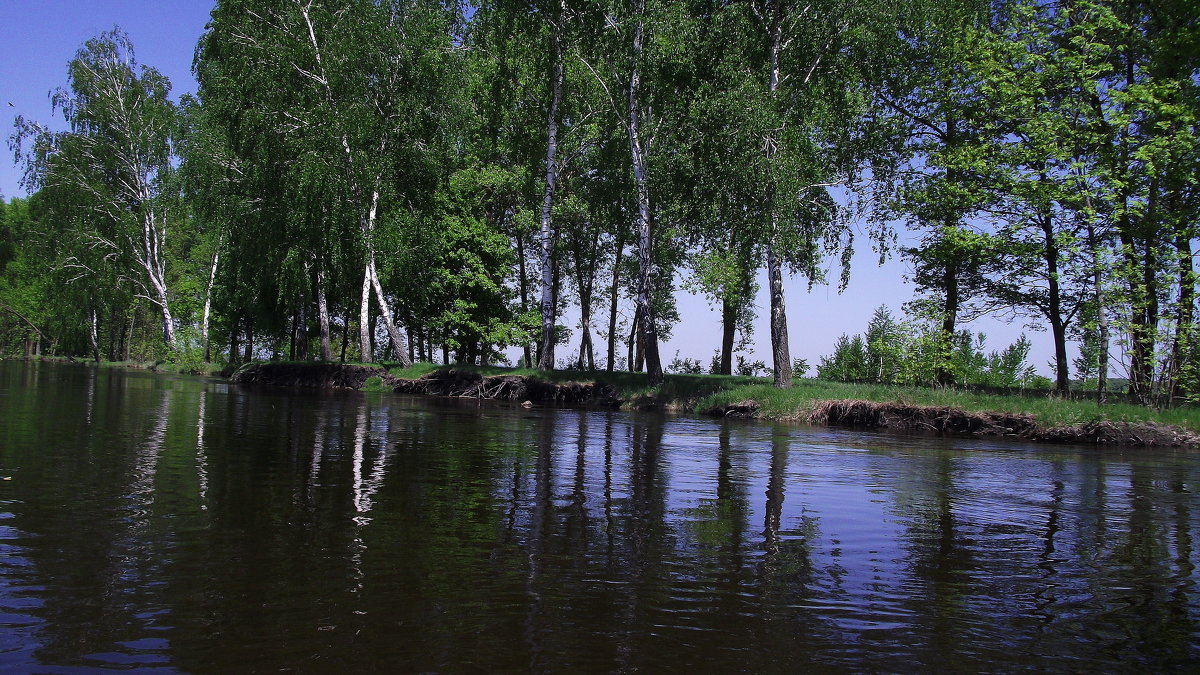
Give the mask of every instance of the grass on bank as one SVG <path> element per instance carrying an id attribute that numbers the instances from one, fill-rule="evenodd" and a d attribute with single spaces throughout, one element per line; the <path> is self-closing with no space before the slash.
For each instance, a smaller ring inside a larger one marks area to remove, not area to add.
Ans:
<path id="1" fill-rule="evenodd" d="M 226 364 L 217 362 L 209 363 L 197 361 L 141 361 L 137 360 L 121 361 L 111 361 L 103 359 L 96 361 L 90 358 L 41 355 L 31 359 L 44 362 L 92 366 L 104 368 L 113 368 L 150 371 L 150 372 L 205 376 L 220 376 L 226 368 Z M 24 357 L 16 360 L 26 360 Z"/>
<path id="2" fill-rule="evenodd" d="M 1099 404 L 1093 401 L 1066 401 L 1046 396 L 999 395 L 948 389 L 842 383 L 812 379 L 797 379 L 790 389 L 775 389 L 768 378 L 737 376 L 667 374 L 663 385 L 651 387 L 645 374 L 624 372 L 544 371 L 493 366 L 448 366 L 420 362 L 404 369 L 394 363 L 357 363 L 352 365 L 385 368 L 391 376 L 406 379 L 416 379 L 443 368 L 452 368 L 477 372 L 484 376 L 517 375 L 536 377 L 553 382 L 596 382 L 611 385 L 620 398 L 632 405 L 652 403 L 672 410 L 694 412 L 745 401 L 756 401 L 760 406 L 758 417 L 774 419 L 805 419 L 814 402 L 845 399 L 911 405 L 955 407 L 968 412 L 989 412 L 1031 415 L 1041 426 L 1054 427 L 1101 420 L 1162 423 L 1200 431 L 1200 407 L 1156 409 L 1125 403 Z M 220 363 L 177 363 L 161 361 L 100 361 L 99 367 L 137 369 L 158 372 L 214 376 L 222 374 L 226 366 Z M 88 359 L 43 356 L 39 360 L 89 365 L 95 363 Z M 364 390 L 391 391 L 380 378 L 374 377 L 366 381 Z M 312 361 L 297 361 L 296 365 L 313 365 Z"/>
<path id="3" fill-rule="evenodd" d="M 564 371 L 544 371 L 500 367 L 452 366 L 457 369 L 478 372 L 482 375 L 522 375 L 536 377 L 553 382 L 597 382 L 612 385 L 621 398 L 631 403 L 653 402 L 671 409 L 694 412 L 746 401 L 755 401 L 761 406 L 757 416 L 774 419 L 806 419 L 814 402 L 845 399 L 924 406 L 953 407 L 968 412 L 987 412 L 1031 415 L 1041 426 L 1056 427 L 1101 420 L 1163 423 L 1200 431 L 1200 408 L 1182 407 L 1159 410 L 1135 404 L 1061 400 L 1047 395 L 1000 395 L 951 389 L 843 383 L 813 379 L 796 379 L 790 389 L 774 389 L 769 378 L 735 376 L 667 374 L 662 385 L 651 388 L 644 373 Z M 388 372 L 398 378 L 415 379 L 447 366 L 418 362 L 407 368 L 391 367 Z"/>
<path id="4" fill-rule="evenodd" d="M 1093 421 L 1157 422 L 1200 431 L 1200 408 L 1180 407 L 1159 410 L 1127 403 L 1100 404 L 1094 401 L 1063 400 L 1046 395 L 1001 395 L 940 388 L 926 388 L 844 383 L 810 379 L 797 379 L 791 389 L 776 389 L 768 384 L 728 388 L 705 398 L 698 403 L 697 410 L 751 400 L 761 404 L 760 415 L 770 418 L 805 417 L 815 401 L 850 399 L 884 403 L 957 408 L 967 412 L 986 412 L 1030 415 L 1043 427 L 1058 427 Z"/>

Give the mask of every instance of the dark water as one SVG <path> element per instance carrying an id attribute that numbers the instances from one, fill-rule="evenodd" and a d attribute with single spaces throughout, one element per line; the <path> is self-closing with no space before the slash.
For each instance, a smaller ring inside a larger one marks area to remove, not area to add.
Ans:
<path id="1" fill-rule="evenodd" d="M 1199 455 L 1181 452 L 1105 451 L 884 436 L 622 413 L 536 410 L 376 395 L 246 391 L 215 381 L 65 366 L 0 364 L 0 671 L 68 673 L 115 669 L 151 672 L 702 671 L 1182 671 L 1200 668 Z"/>

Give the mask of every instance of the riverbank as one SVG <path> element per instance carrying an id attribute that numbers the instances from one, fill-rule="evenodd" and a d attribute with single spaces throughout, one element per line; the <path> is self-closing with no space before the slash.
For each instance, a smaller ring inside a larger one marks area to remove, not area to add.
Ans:
<path id="1" fill-rule="evenodd" d="M 1 360 L 40 362 L 106 368 L 137 370 L 159 373 L 216 377 L 228 374 L 226 365 L 218 363 L 208 363 L 200 361 L 113 361 L 67 356 L 36 356 L 31 358 L 23 357 L 0 357 Z"/>
<path id="2" fill-rule="evenodd" d="M 804 379 L 788 390 L 776 389 L 764 378 L 699 375 L 668 375 L 664 384 L 652 388 L 641 373 L 544 372 L 490 367 L 447 367 L 421 363 L 404 369 L 367 364 L 262 363 L 245 365 L 231 376 L 235 382 L 289 386 L 335 387 L 425 395 L 510 401 L 530 405 L 579 405 L 640 410 L 662 410 L 719 417 L 736 417 L 838 427 L 950 434 L 980 437 L 1007 437 L 1039 442 L 1155 447 L 1200 447 L 1200 411 L 1186 407 L 1160 411 L 1128 404 L 1103 405 L 1086 401 L 1064 401 L 1043 396 L 1003 396 L 954 390 L 856 385 Z"/>

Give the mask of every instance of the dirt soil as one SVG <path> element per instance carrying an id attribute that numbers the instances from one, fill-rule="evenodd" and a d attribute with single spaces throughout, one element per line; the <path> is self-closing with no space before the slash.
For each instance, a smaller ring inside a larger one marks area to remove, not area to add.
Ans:
<path id="1" fill-rule="evenodd" d="M 385 369 L 381 367 L 341 364 L 312 364 L 274 363 L 273 362 L 249 364 L 235 371 L 230 378 L 232 382 L 239 384 L 322 388 L 337 388 L 360 389 L 371 376 L 388 377 Z"/>
<path id="2" fill-rule="evenodd" d="M 973 413 L 950 407 L 924 406 L 851 400 L 815 401 L 807 419 L 814 425 L 910 430 L 922 430 L 978 436 L 1006 436 L 1041 442 L 1068 444 L 1093 444 L 1144 447 L 1200 447 L 1200 435 L 1181 428 L 1145 422 L 1123 422 L 1097 421 L 1061 427 L 1042 427 L 1029 415 L 998 413 Z"/>
<path id="3" fill-rule="evenodd" d="M 1041 427 L 1031 415 L 967 412 L 957 408 L 848 400 L 815 401 L 809 411 L 790 419 L 815 425 L 932 432 L 978 436 L 1005 436 L 1046 443 L 1111 445 L 1141 447 L 1200 447 L 1200 435 L 1182 428 L 1156 423 L 1099 421 L 1060 427 Z M 368 378 L 378 377 L 398 393 L 568 405 L 591 405 L 616 409 L 624 403 L 640 408 L 638 401 L 622 401 L 616 390 L 607 384 L 590 382 L 555 383 L 524 375 L 483 376 L 476 372 L 451 368 L 438 370 L 411 381 L 393 377 L 380 367 L 338 364 L 258 363 L 244 366 L 231 375 L 231 382 L 243 384 L 323 388 L 361 389 Z M 749 400 L 701 411 L 707 416 L 753 418 L 759 414 L 760 404 Z"/>
<path id="4" fill-rule="evenodd" d="M 416 380 L 395 380 L 394 389 L 397 393 L 519 401 L 561 404 L 586 404 L 617 408 L 621 403 L 616 391 L 606 384 L 587 382 L 554 383 L 528 376 L 512 375 L 483 376 L 477 372 L 452 369 L 434 371 Z"/>

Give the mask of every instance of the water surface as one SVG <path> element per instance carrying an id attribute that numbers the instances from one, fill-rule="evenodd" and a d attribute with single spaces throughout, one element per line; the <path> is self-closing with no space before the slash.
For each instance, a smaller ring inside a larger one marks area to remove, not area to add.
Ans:
<path id="1" fill-rule="evenodd" d="M 1200 455 L 1182 451 L 1122 451 L 896 436 L 611 412 L 536 409 L 378 394 L 239 389 L 224 382 L 77 366 L 0 363 L 0 671 L 70 673 L 120 669 L 148 672 L 705 671 L 1162 671 L 1195 669 L 1200 661 L 1200 598 L 1196 548 L 1200 538 Z"/>

